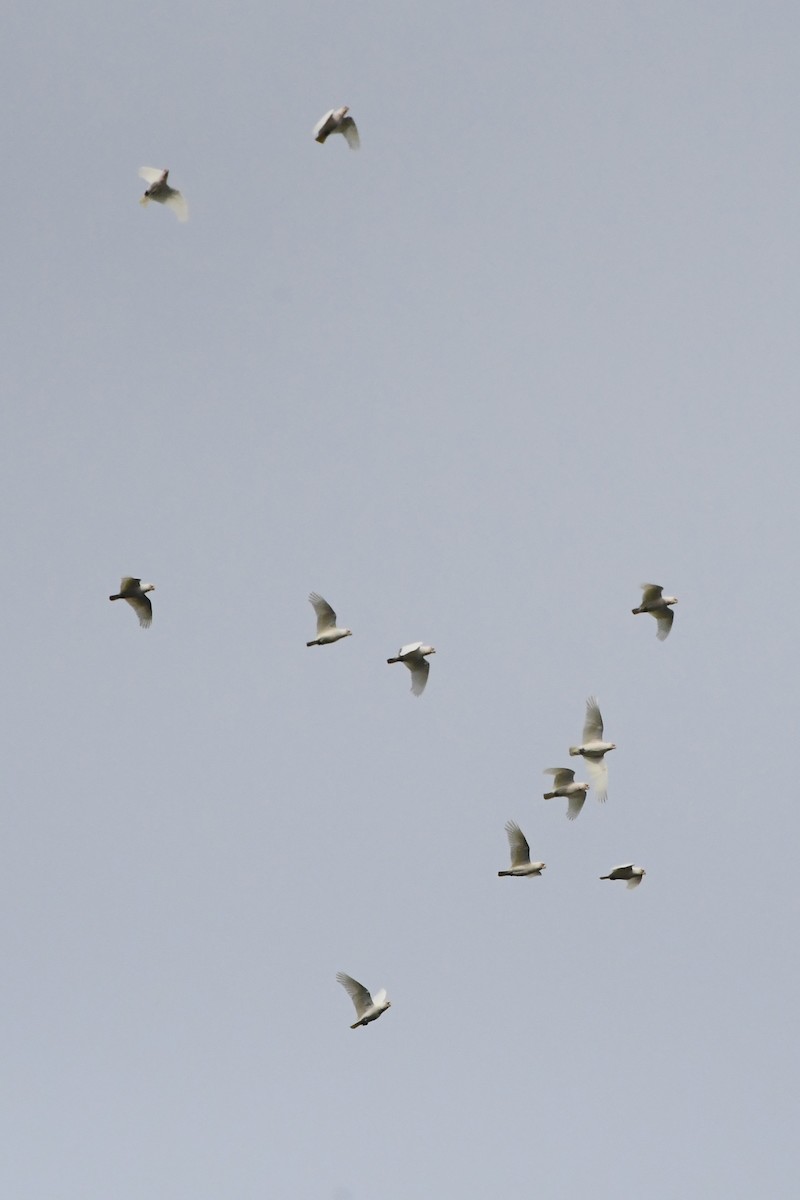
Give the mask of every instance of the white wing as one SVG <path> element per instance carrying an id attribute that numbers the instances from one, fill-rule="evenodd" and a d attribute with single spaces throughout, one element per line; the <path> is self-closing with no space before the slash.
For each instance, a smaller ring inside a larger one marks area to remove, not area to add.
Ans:
<path id="1" fill-rule="evenodd" d="M 580 813 L 585 802 L 586 796 L 586 791 L 570 794 L 568 801 L 568 805 L 567 816 L 569 820 L 575 820 Z"/>
<path id="2" fill-rule="evenodd" d="M 136 596 L 125 596 L 126 600 L 136 613 L 139 619 L 140 627 L 147 628 L 152 624 L 152 606 L 148 596 L 143 594 Z"/>
<path id="3" fill-rule="evenodd" d="M 372 1003 L 377 1007 L 383 1004 L 387 998 L 387 993 L 386 989 L 380 989 L 372 999 Z"/>
<path id="4" fill-rule="evenodd" d="M 166 176 L 168 172 L 166 169 L 143 166 L 139 170 L 139 176 L 150 184 L 153 184 L 162 181 Z"/>
<path id="5" fill-rule="evenodd" d="M 636 875 L 631 877 L 628 881 L 627 886 L 628 889 L 632 889 L 637 887 L 641 884 L 643 877 L 642 875 Z"/>
<path id="6" fill-rule="evenodd" d="M 583 734 L 583 741 L 585 743 L 597 740 L 601 741 L 603 737 L 603 720 L 595 697 L 590 697 L 587 701 L 586 709 L 587 708 Z"/>
<path id="7" fill-rule="evenodd" d="M 329 110 L 317 123 L 312 131 L 315 138 L 321 133 L 326 125 L 332 118 L 335 110 Z"/>
<path id="8" fill-rule="evenodd" d="M 345 137 L 351 149 L 356 150 L 360 149 L 360 138 L 354 119 L 348 116 L 343 119 L 340 126 L 340 130 Z"/>
<path id="9" fill-rule="evenodd" d="M 605 762 L 605 758 L 597 759 L 586 757 L 584 759 L 585 766 L 594 790 L 597 795 L 598 801 L 605 802 L 607 798 L 608 776 L 608 770 Z"/>
<path id="10" fill-rule="evenodd" d="M 409 655 L 411 655 L 420 650 L 423 644 L 422 642 L 417 642 L 402 646 L 398 652 L 398 657 L 403 658 Z"/>
<path id="11" fill-rule="evenodd" d="M 339 972 L 336 977 L 337 981 L 344 987 L 353 1001 L 356 1013 L 360 1019 L 371 1006 L 373 1002 L 369 992 L 362 984 L 343 972 Z"/>
<path id="12" fill-rule="evenodd" d="M 430 665 L 426 657 L 418 660 L 413 658 L 406 661 L 406 665 L 410 668 L 412 678 L 411 687 L 412 693 L 416 696 L 422 695 L 428 679 Z"/>
<path id="13" fill-rule="evenodd" d="M 642 605 L 652 604 L 659 601 L 662 597 L 663 590 L 662 586 L 649 583 L 639 584 L 643 591 L 642 600 Z"/>
<path id="14" fill-rule="evenodd" d="M 560 788 L 574 781 L 575 771 L 567 768 L 549 768 L 544 771 L 545 774 L 551 774 L 554 778 L 554 788 Z"/>
<path id="15" fill-rule="evenodd" d="M 656 618 L 658 626 L 657 635 L 658 640 L 665 640 L 669 633 L 673 624 L 674 614 L 672 608 L 668 608 L 653 614 Z"/>
<path id="16" fill-rule="evenodd" d="M 529 844 L 519 826 L 513 821 L 508 821 L 505 826 L 508 838 L 511 857 L 511 866 L 515 868 L 526 865 L 530 863 L 530 855 Z"/>
<path id="17" fill-rule="evenodd" d="M 309 594 L 309 601 L 314 609 L 317 619 L 317 634 L 320 635 L 329 629 L 336 628 L 336 615 L 334 611 L 324 598 L 315 592 Z"/>
<path id="18" fill-rule="evenodd" d="M 188 206 L 183 196 L 180 191 L 174 189 L 164 198 L 163 203 L 173 211 L 181 222 L 186 222 L 188 219 Z"/>

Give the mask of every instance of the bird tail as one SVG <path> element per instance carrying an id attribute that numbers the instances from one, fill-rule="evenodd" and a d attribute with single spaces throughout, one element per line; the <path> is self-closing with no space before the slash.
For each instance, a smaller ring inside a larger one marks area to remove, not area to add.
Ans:
<path id="1" fill-rule="evenodd" d="M 602 880 L 607 880 L 611 879 L 611 876 L 609 875 L 605 876 L 598 877 Z"/>
<path id="2" fill-rule="evenodd" d="M 309 647 L 319 644 L 317 640 L 313 640 L 306 643 L 306 646 Z"/>
<path id="3" fill-rule="evenodd" d="M 543 798 L 546 800 L 553 799 L 551 798 L 556 798 L 556 793 L 554 792 L 551 792 L 543 794 Z"/>
<path id="4" fill-rule="evenodd" d="M 498 877 L 508 876 L 512 876 L 512 872 L 507 870 L 500 870 L 502 871 L 498 871 Z"/>
<path id="5" fill-rule="evenodd" d="M 387 664 L 393 664 L 402 661 L 400 657 L 393 657 L 395 658 L 391 658 L 387 659 Z"/>
<path id="6" fill-rule="evenodd" d="M 109 596 L 109 601 L 114 601 L 123 598 L 120 594 L 116 594 L 118 595 L 113 595 Z"/>
<path id="7" fill-rule="evenodd" d="M 632 615 L 637 615 L 644 611 L 642 608 L 637 607 L 632 610 Z"/>
<path id="8" fill-rule="evenodd" d="M 570 756 L 576 756 L 581 754 L 581 747 L 577 746 L 571 746 L 569 749 Z"/>

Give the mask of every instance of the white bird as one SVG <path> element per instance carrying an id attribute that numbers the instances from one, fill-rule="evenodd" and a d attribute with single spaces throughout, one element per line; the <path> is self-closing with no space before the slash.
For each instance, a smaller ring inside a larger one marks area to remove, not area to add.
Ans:
<path id="1" fill-rule="evenodd" d="M 549 768 L 543 772 L 554 776 L 554 790 L 544 794 L 543 799 L 562 797 L 569 799 L 567 814 L 568 819 L 573 820 L 580 814 L 590 787 L 588 782 L 574 783 L 575 772 L 568 768 Z"/>
<path id="2" fill-rule="evenodd" d="M 673 624 L 674 614 L 671 607 L 679 602 L 676 596 L 662 596 L 663 588 L 659 585 L 644 583 L 639 585 L 643 591 L 641 604 L 632 610 L 632 614 L 649 613 L 654 616 L 658 623 L 657 636 L 658 640 L 665 640 L 669 633 Z"/>
<path id="3" fill-rule="evenodd" d="M 155 585 L 151 583 L 142 584 L 140 579 L 131 577 L 122 577 L 119 593 L 108 597 L 112 601 L 122 599 L 126 600 L 136 612 L 141 628 L 148 628 L 152 621 L 152 604 L 146 593 L 155 590 Z"/>
<path id="4" fill-rule="evenodd" d="M 508 876 L 525 877 L 540 876 L 547 865 L 543 862 L 531 862 L 529 844 L 519 826 L 513 821 L 509 820 L 505 826 L 508 838 L 511 860 L 511 869 L 498 871 L 498 877 Z"/>
<path id="5" fill-rule="evenodd" d="M 309 594 L 309 601 L 313 606 L 317 619 L 317 637 L 306 643 L 307 647 L 333 643 L 348 636 L 352 636 L 352 630 L 345 628 L 338 628 L 336 624 L 336 614 L 330 605 L 316 591 Z"/>
<path id="6" fill-rule="evenodd" d="M 140 167 L 139 176 L 150 184 L 139 202 L 146 206 L 151 200 L 166 205 L 172 209 L 180 221 L 184 222 L 188 220 L 188 206 L 181 192 L 168 184 L 167 180 L 169 173 L 168 169 L 148 167 Z"/>
<path id="7" fill-rule="evenodd" d="M 644 868 L 630 864 L 614 867 L 608 875 L 599 877 L 604 880 L 627 880 L 627 888 L 631 889 L 639 886 L 646 872 Z"/>
<path id="8" fill-rule="evenodd" d="M 381 989 L 373 998 L 364 986 L 344 972 L 339 972 L 336 977 L 337 981 L 343 986 L 352 999 L 358 1020 L 349 1028 L 354 1029 L 360 1026 L 365 1026 L 376 1019 L 392 1005 L 387 996 L 386 990 Z"/>
<path id="9" fill-rule="evenodd" d="M 354 119 L 348 115 L 350 107 L 344 106 L 335 110 L 331 110 L 324 115 L 314 127 L 313 132 L 316 141 L 323 145 L 331 134 L 339 133 L 344 135 L 351 149 L 356 150 L 360 148 L 360 137 Z"/>
<path id="10" fill-rule="evenodd" d="M 582 745 L 569 747 L 569 755 L 574 756 L 579 755 L 583 757 L 598 799 L 603 803 L 607 798 L 608 772 L 604 757 L 607 752 L 616 748 L 616 744 L 603 740 L 603 720 L 596 699 L 591 696 L 587 701 Z"/>
<path id="11" fill-rule="evenodd" d="M 403 662 L 411 672 L 412 678 L 411 690 L 414 695 L 419 696 L 424 690 L 427 682 L 430 665 L 426 657 L 436 652 L 434 647 L 417 642 L 401 647 L 396 657 L 389 658 L 386 663 L 391 664 Z"/>

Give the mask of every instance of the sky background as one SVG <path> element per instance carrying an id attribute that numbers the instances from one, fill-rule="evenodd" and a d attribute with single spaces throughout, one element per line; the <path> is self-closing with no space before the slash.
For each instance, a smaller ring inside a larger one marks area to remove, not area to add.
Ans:
<path id="1" fill-rule="evenodd" d="M 793 1195 L 796 1186 L 797 802 L 795 776 L 798 553 L 798 91 L 800 10 L 792 3 L 296 3 L 64 3 L 11 4 L 0 49 L 5 166 L 0 445 L 5 618 L 0 869 L 3 1195 L 15 1200 L 401 1200 L 518 1194 L 608 1200 L 626 1189 L 659 1200 Z M 544 767 L 565 765 L 594 692 L 611 740 L 609 799 L 567 822 L 565 801 L 543 802 Z M 191 208 L 185 227 L 164 207 L 140 208 L 139 165 L 167 166 Z M 503 879 L 507 819 L 517 819 L 547 869 L 541 880 Z M 679 596 L 674 629 L 662 645 L 652 618 L 630 616 L 646 579 Z M 156 582 L 152 629 L 106 599 L 126 573 Z M 339 969 L 394 1001 L 378 1023 L 356 1031 Z M 310 651 L 312 588 L 330 600 L 353 639 Z M 404 641 L 436 645 L 426 694 L 412 698 L 408 671 L 385 661 Z M 349 103 L 363 138 L 358 155 L 340 137 L 316 146 L 310 130 L 327 109 Z M 637 892 L 597 878 L 627 860 L 648 868 Z"/>

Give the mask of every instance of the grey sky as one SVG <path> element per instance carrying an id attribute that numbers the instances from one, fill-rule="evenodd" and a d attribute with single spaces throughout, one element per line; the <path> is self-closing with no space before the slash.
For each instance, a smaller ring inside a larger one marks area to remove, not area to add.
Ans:
<path id="1" fill-rule="evenodd" d="M 797 812 L 795 777 L 798 383 L 798 9 L 789 3 L 503 3 L 43 4 L 17 5 L 2 45 L 5 242 L 0 450 L 4 567 L 2 904 L 4 1112 L 0 1192 L 16 1200 L 373 1200 L 530 1194 L 605 1200 L 633 1187 L 655 1200 L 792 1195 L 796 1184 Z M 594 692 L 617 750 L 609 758 L 609 799 L 567 822 L 564 801 L 543 802 L 544 767 L 565 765 Z M 139 208 L 139 165 L 167 166 L 191 207 L 186 227 L 160 207 Z M 391 1011 L 357 1032 L 337 970 L 390 993 Z M 648 579 L 680 597 L 671 638 L 660 645 L 652 619 L 630 616 Z M 156 582 L 152 629 L 106 599 L 126 572 Z M 541 880 L 502 879 L 510 817 L 548 868 Z M 349 103 L 363 138 L 359 155 L 337 137 L 318 147 L 310 130 L 327 108 Z M 314 648 L 309 590 L 321 591 L 355 635 L 333 647 Z M 424 697 L 385 658 L 418 638 L 437 647 Z M 597 878 L 625 860 L 648 868 L 636 893 Z"/>

